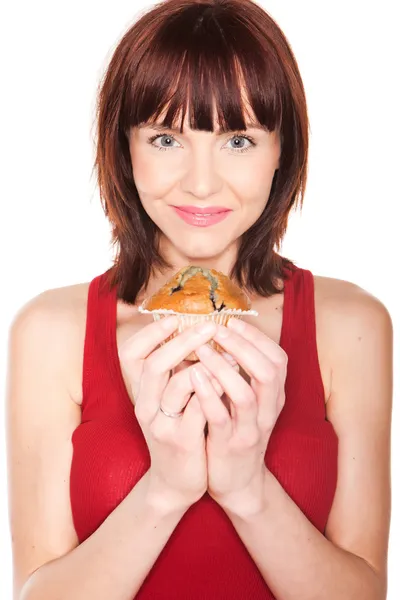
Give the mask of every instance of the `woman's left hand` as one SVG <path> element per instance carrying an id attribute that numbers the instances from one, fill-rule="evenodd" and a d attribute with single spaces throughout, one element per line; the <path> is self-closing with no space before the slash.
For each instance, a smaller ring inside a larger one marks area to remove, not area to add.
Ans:
<path id="1" fill-rule="evenodd" d="M 252 514 L 263 509 L 266 468 L 264 460 L 269 439 L 285 401 L 284 387 L 286 378 L 287 356 L 281 347 L 255 327 L 239 319 L 230 319 L 228 327 L 220 326 L 214 338 L 237 362 L 249 376 L 249 383 L 218 353 L 206 345 L 199 348 L 196 352 L 200 361 L 195 367 L 196 373 L 191 374 L 193 386 L 208 423 L 207 451 L 208 467 L 208 494 L 225 509 L 237 514 Z M 230 413 L 218 395 L 203 365 L 220 384 L 230 401 Z"/>

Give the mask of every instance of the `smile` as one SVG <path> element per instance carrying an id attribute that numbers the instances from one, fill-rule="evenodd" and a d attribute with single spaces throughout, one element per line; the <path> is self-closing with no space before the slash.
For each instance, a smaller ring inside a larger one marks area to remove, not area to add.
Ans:
<path id="1" fill-rule="evenodd" d="M 192 213 L 186 212 L 176 207 L 172 207 L 178 216 L 184 221 L 188 224 L 197 227 L 207 227 L 218 223 L 225 219 L 232 211 L 228 210 L 212 214 L 209 213 L 205 214 Z"/>

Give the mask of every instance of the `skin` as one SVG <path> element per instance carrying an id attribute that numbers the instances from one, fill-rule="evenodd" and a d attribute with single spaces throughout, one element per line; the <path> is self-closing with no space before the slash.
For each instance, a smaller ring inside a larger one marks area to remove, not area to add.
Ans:
<path id="1" fill-rule="evenodd" d="M 221 134 L 189 130 L 186 114 L 183 135 L 176 131 L 173 142 L 165 134 L 150 145 L 147 140 L 158 132 L 153 127 L 133 128 L 130 133 L 130 148 L 132 167 L 135 183 L 144 209 L 161 230 L 161 246 L 163 254 L 175 265 L 185 265 L 190 263 L 227 272 L 235 258 L 239 238 L 261 215 L 268 199 L 275 171 L 279 168 L 280 142 L 278 133 L 254 128 L 248 129 L 245 133 L 254 138 L 255 146 L 243 138 L 235 138 L 232 132 Z M 216 226 L 205 228 L 196 228 L 187 224 L 176 214 L 170 205 L 223 206 L 232 210 L 229 216 Z M 241 149 L 247 148 L 247 152 L 239 152 L 235 144 Z"/>
<path id="2" fill-rule="evenodd" d="M 327 414 L 339 436 L 339 477 L 336 495 L 324 537 L 307 520 L 275 480 L 258 470 L 257 504 L 246 514 L 240 514 L 232 501 L 225 510 L 276 596 L 289 599 L 384 599 L 386 584 L 387 546 L 390 512 L 390 450 L 392 327 L 386 308 L 375 298 L 350 282 L 315 276 L 316 332 L 319 359 L 324 388 Z M 68 485 L 71 456 L 70 436 L 80 421 L 80 404 L 82 400 L 82 365 L 88 283 L 48 290 L 32 300 L 17 314 L 10 332 L 10 364 L 21 366 L 10 373 L 9 420 L 12 523 L 16 596 L 33 570 L 76 549 L 78 542 L 72 521 Z M 280 145 L 276 134 L 247 130 L 259 143 L 247 153 L 236 154 L 228 135 L 185 130 L 172 149 L 160 151 L 146 143 L 153 130 L 131 130 L 130 143 L 133 172 L 143 207 L 161 230 L 160 246 L 174 266 L 173 273 L 156 274 L 138 298 L 136 307 L 117 303 L 117 343 L 119 348 L 152 319 L 137 314 L 137 305 L 182 266 L 191 263 L 228 272 L 237 249 L 238 237 L 257 219 L 265 206 L 275 170 L 279 167 Z M 282 295 L 265 299 L 252 296 L 253 305 L 261 314 L 256 322 L 246 318 L 247 331 L 226 338 L 224 347 L 244 367 L 243 340 L 249 341 L 263 362 L 272 360 L 271 347 L 276 353 L 282 321 Z M 192 228 L 179 219 L 168 205 L 174 204 L 223 205 L 233 209 L 231 215 L 217 226 L 203 229 Z M 218 380 L 233 402 L 239 402 L 231 383 L 238 374 L 226 363 L 215 363 L 204 356 L 200 362 Z M 197 383 L 197 396 L 210 421 L 210 439 L 218 439 L 217 415 L 210 413 L 213 388 Z M 114 532 L 101 533 L 99 528 L 99 548 L 109 548 Z M 267 402 L 266 384 L 262 381 L 256 396 L 259 402 Z M 54 436 L 46 436 L 38 424 L 40 415 L 46 416 L 46 431 L 52 431 Z M 216 498 L 221 489 L 221 476 L 213 472 Z M 80 558 L 70 571 L 75 573 L 86 562 Z M 121 505 L 119 528 L 124 531 L 124 519 Z M 49 381 L 43 366 L 54 375 Z M 40 448 L 36 453 L 26 450 L 33 447 Z M 96 562 L 94 572 L 103 572 Z M 241 385 L 250 386 L 248 377 Z M 115 579 L 122 580 L 122 570 Z M 27 594 L 24 598 L 41 597 Z"/>

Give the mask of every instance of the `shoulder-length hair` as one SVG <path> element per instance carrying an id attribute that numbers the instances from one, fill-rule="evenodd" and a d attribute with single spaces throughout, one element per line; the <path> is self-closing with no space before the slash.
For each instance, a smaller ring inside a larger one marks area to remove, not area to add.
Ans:
<path id="1" fill-rule="evenodd" d="M 258 122 L 270 131 L 279 131 L 281 143 L 280 165 L 274 176 L 269 198 L 262 215 L 241 237 L 237 259 L 229 275 L 240 285 L 264 297 L 280 291 L 279 281 L 286 278 L 286 271 L 294 266 L 292 262 L 278 254 L 287 226 L 289 213 L 294 206 L 302 207 L 307 175 L 309 125 L 304 87 L 295 57 L 285 36 L 271 16 L 251 0 L 165 0 L 143 14 L 125 33 L 114 51 L 98 90 L 96 118 L 96 155 L 94 164 L 103 209 L 112 226 L 112 245 L 117 247 L 113 266 L 109 272 L 111 285 L 117 285 L 117 297 L 128 303 L 135 303 L 139 291 L 147 286 L 154 269 L 164 270 L 173 268 L 158 252 L 158 228 L 144 210 L 134 183 L 128 137 L 130 129 L 144 122 L 154 122 L 166 108 L 163 126 L 175 127 L 181 112 L 181 133 L 187 105 L 190 113 L 189 123 L 192 129 L 213 132 L 213 99 L 216 106 L 219 127 L 222 132 L 246 129 L 245 109 L 241 92 L 243 84 L 250 105 Z"/>

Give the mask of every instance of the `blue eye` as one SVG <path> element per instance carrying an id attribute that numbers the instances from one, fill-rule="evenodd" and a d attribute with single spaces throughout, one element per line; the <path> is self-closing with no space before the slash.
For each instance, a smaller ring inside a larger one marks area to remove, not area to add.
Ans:
<path id="1" fill-rule="evenodd" d="M 169 149 L 168 145 L 167 147 L 159 146 L 155 146 L 153 142 L 157 139 L 160 138 L 166 138 L 173 141 L 176 141 L 173 135 L 171 134 L 157 134 L 155 135 L 154 135 L 148 139 L 148 143 L 160 150 L 167 150 Z M 171 143 L 170 147 L 173 147 Z"/>
<path id="2" fill-rule="evenodd" d="M 242 153 L 248 151 L 251 147 L 255 146 L 255 143 L 253 139 L 249 136 L 242 134 L 235 134 L 229 141 L 243 139 L 241 140 L 246 140 L 251 143 L 250 144 L 249 146 L 242 148 L 237 148 L 239 147 L 234 148 L 235 153 L 236 152 L 240 152 Z"/>

